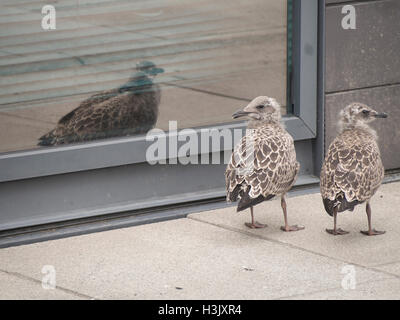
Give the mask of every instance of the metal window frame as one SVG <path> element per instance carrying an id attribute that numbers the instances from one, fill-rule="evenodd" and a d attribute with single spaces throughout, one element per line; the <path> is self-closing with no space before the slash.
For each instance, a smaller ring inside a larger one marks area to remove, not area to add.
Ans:
<path id="1" fill-rule="evenodd" d="M 147 164 L 145 157 L 147 147 L 154 142 L 146 141 L 145 136 L 135 136 L 57 147 L 0 154 L 0 216 L 3 221 L 0 225 L 0 234 L 6 230 L 76 219 L 104 216 L 113 213 L 135 210 L 132 214 L 139 215 L 144 208 L 153 208 L 223 197 L 225 193 L 222 174 L 225 165 L 189 165 L 151 166 Z M 293 103 L 293 114 L 283 117 L 288 132 L 294 137 L 298 160 L 303 168 L 308 169 L 308 176 L 300 176 L 297 184 L 310 184 L 309 175 L 316 172 L 317 163 L 322 151 L 323 131 L 321 124 L 321 69 L 321 53 L 319 28 L 323 22 L 317 20 L 324 8 L 318 0 L 303 0 L 293 2 L 294 21 L 293 48 L 293 77 L 290 95 Z M 193 129 L 195 134 L 199 140 L 201 130 L 224 129 L 232 130 L 237 129 L 245 130 L 245 124 L 236 122 Z M 208 154 L 232 149 L 229 146 L 216 150 L 211 145 Z M 110 187 L 110 197 L 119 194 L 113 202 L 101 197 L 109 193 Z M 163 175 L 167 177 L 173 177 L 171 182 L 156 180 Z M 176 132 L 167 133 L 167 139 L 176 139 Z M 68 201 L 76 202 L 73 210 L 68 210 Z M 82 195 L 79 191 L 83 183 L 87 194 Z M 129 182 L 138 178 L 143 183 L 138 185 Z M 33 201 L 40 201 L 40 205 L 32 206 Z M 180 184 L 179 180 L 186 180 L 187 184 Z"/>

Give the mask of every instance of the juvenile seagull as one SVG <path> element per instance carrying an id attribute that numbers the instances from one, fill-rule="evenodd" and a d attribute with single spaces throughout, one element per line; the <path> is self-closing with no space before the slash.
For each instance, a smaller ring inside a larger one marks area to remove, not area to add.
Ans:
<path id="1" fill-rule="evenodd" d="M 288 226 L 285 193 L 292 187 L 296 179 L 300 166 L 296 159 L 296 154 L 293 139 L 280 123 L 280 106 L 275 99 L 265 96 L 260 96 L 251 101 L 244 109 L 233 114 L 233 118 L 246 117 L 250 119 L 246 134 L 235 148 L 225 174 L 228 202 L 240 200 L 237 208 L 238 212 L 250 207 L 251 217 L 251 223 L 244 223 L 248 228 L 261 228 L 267 226 L 254 221 L 253 206 L 276 196 L 280 196 L 284 217 L 285 226 L 280 228 L 284 231 L 297 231 L 305 228 L 301 226 Z"/>
<path id="2" fill-rule="evenodd" d="M 118 88 L 101 92 L 92 96 L 84 101 L 75 109 L 62 117 L 53 130 L 39 138 L 39 145 L 47 146 L 63 144 L 125 135 L 145 133 L 154 127 L 157 120 L 158 112 L 158 107 L 160 100 L 160 90 L 158 85 L 152 82 L 153 77 L 164 70 L 156 67 L 155 64 L 149 61 L 142 61 L 136 65 L 137 72 L 130 78 L 128 82 Z"/>
<path id="3" fill-rule="evenodd" d="M 379 148 L 377 144 L 377 133 L 367 124 L 377 118 L 385 118 L 388 116 L 384 113 L 379 113 L 364 104 L 358 103 L 352 103 L 344 108 L 340 114 L 340 126 L 341 132 L 330 145 L 321 171 L 320 180 L 320 185 L 321 193 L 326 212 L 330 215 L 334 217 L 334 228 L 325 230 L 330 234 L 337 235 L 347 234 L 348 232 L 336 227 L 337 213 L 347 210 L 353 211 L 356 205 L 366 202 L 366 211 L 368 219 L 369 231 L 360 231 L 367 236 L 384 234 L 384 231 L 378 231 L 371 228 L 371 209 L 369 201 L 379 187 L 384 177 L 384 168 L 381 159 Z"/>

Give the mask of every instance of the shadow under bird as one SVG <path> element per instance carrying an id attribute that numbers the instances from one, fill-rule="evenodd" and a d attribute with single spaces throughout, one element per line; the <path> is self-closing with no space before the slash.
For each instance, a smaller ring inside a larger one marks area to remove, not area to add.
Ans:
<path id="1" fill-rule="evenodd" d="M 158 115 L 158 107 L 160 102 L 161 94 L 159 86 L 152 81 L 156 75 L 165 71 L 161 68 L 157 68 L 155 64 L 149 61 L 142 61 L 136 65 L 137 72 L 126 83 L 115 89 L 104 91 L 94 95 L 80 103 L 78 107 L 61 118 L 53 130 L 39 138 L 39 145 L 50 146 L 120 136 L 145 133 L 152 129 L 156 123 Z"/>
<path id="2" fill-rule="evenodd" d="M 244 223 L 248 228 L 261 228 L 267 226 L 254 221 L 253 206 L 277 196 L 281 196 L 281 205 L 283 212 L 285 226 L 280 228 L 284 231 L 297 231 L 305 228 L 297 225 L 292 226 L 288 224 L 285 195 L 294 184 L 298 174 L 300 166 L 296 159 L 296 154 L 293 139 L 280 122 L 281 117 L 280 106 L 275 99 L 265 96 L 260 96 L 251 101 L 244 109 L 233 114 L 233 118 L 245 117 L 250 119 L 245 135 L 234 149 L 225 173 L 227 192 L 227 202 L 240 200 L 237 207 L 237 212 L 250 208 L 251 216 L 251 223 Z"/>
<path id="3" fill-rule="evenodd" d="M 387 114 L 377 112 L 366 105 L 361 103 L 352 103 L 344 108 L 340 114 L 340 133 L 330 145 L 321 170 L 320 179 L 320 188 L 325 210 L 329 215 L 334 217 L 334 229 L 325 229 L 329 234 L 338 235 L 348 234 L 348 232 L 336 227 L 337 213 L 347 210 L 353 211 L 356 205 L 366 202 L 366 212 L 368 220 L 368 230 L 360 232 L 369 236 L 382 234 L 385 232 L 372 229 L 371 222 L 371 207 L 369 201 L 381 184 L 384 177 L 384 168 L 381 159 L 380 151 L 377 142 L 377 133 L 367 124 L 378 118 L 386 118 Z"/>

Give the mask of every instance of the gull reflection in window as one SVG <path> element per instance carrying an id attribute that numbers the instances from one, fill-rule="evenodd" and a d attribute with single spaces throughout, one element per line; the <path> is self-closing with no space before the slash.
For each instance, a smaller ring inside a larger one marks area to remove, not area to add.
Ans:
<path id="1" fill-rule="evenodd" d="M 100 92 L 81 102 L 78 107 L 65 115 L 59 120 L 55 128 L 46 134 L 39 138 L 38 145 L 45 146 L 50 146 L 122 136 L 140 134 L 144 134 L 154 127 L 157 121 L 158 111 L 161 95 L 160 86 L 154 82 L 155 75 L 164 72 L 163 68 L 158 68 L 153 62 L 147 61 L 142 61 L 136 65 L 136 71 L 132 77 L 124 84 L 117 88 Z"/>

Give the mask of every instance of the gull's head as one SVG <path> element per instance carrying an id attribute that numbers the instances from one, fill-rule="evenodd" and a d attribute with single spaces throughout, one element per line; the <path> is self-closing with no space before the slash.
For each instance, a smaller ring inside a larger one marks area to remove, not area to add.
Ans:
<path id="1" fill-rule="evenodd" d="M 359 126 L 363 126 L 371 122 L 377 118 L 386 118 L 388 114 L 378 112 L 366 105 L 361 103 L 356 102 L 350 104 L 343 109 L 340 113 L 340 121 L 342 129 L 355 127 Z"/>
<path id="2" fill-rule="evenodd" d="M 267 121 L 268 122 L 279 122 L 281 117 L 281 108 L 278 102 L 273 98 L 266 96 L 259 96 L 251 101 L 245 108 L 234 113 L 232 116 L 235 119 L 242 117 L 250 118 L 250 120 L 263 122 Z"/>
<path id="3" fill-rule="evenodd" d="M 150 76 L 154 76 L 154 78 L 157 74 L 165 72 L 163 68 L 158 68 L 153 62 L 149 61 L 142 61 L 138 63 L 137 62 L 136 67 L 137 71 L 142 72 Z"/>

